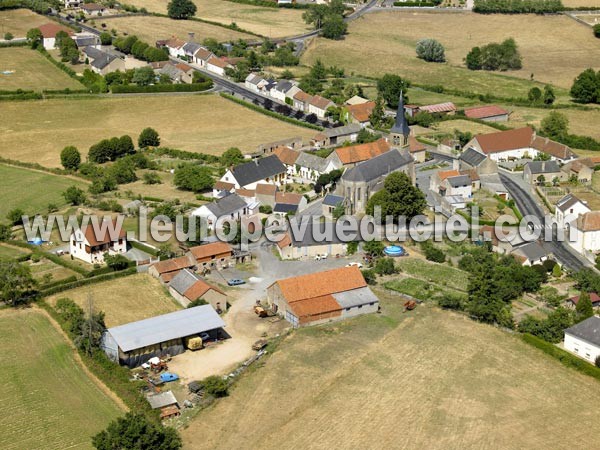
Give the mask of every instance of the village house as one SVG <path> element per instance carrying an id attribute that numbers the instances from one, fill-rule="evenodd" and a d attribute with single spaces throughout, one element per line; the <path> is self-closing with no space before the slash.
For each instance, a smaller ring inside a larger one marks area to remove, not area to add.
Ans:
<path id="1" fill-rule="evenodd" d="M 568 351 L 584 359 L 593 365 L 600 354 L 600 317 L 595 315 L 569 328 L 564 331 L 564 348 Z"/>
<path id="2" fill-rule="evenodd" d="M 260 183 L 256 185 L 255 193 L 256 191 L 256 198 L 260 205 L 270 206 L 272 209 L 275 205 L 275 198 L 277 191 L 277 186 L 270 184 L 262 184 Z"/>
<path id="3" fill-rule="evenodd" d="M 430 189 L 442 196 L 457 196 L 463 199 L 469 199 L 472 195 L 472 185 L 470 177 L 466 174 L 462 174 L 453 168 L 452 170 L 440 171 L 436 172 L 430 179 Z"/>
<path id="4" fill-rule="evenodd" d="M 600 252 L 600 211 L 590 211 L 579 215 L 576 219 L 567 224 L 568 236 L 567 242 L 578 252 L 590 260 L 594 262 L 596 253 Z"/>
<path id="5" fill-rule="evenodd" d="M 93 34 L 89 33 L 76 33 L 71 37 L 75 42 L 78 49 L 83 49 L 86 47 L 95 47 L 100 46 L 100 42 L 99 37 Z"/>
<path id="6" fill-rule="evenodd" d="M 201 49 L 205 47 L 197 43 L 193 42 L 187 42 L 183 45 L 182 50 L 183 53 L 182 58 L 186 59 L 189 62 L 194 62 L 194 57 L 197 52 Z"/>
<path id="7" fill-rule="evenodd" d="M 334 102 L 318 95 L 314 95 L 310 100 L 308 106 L 308 114 L 314 114 L 320 119 L 325 119 L 327 112 L 328 108 L 336 106 Z"/>
<path id="8" fill-rule="evenodd" d="M 273 151 L 273 154 L 277 156 L 281 162 L 285 165 L 287 175 L 294 175 L 296 172 L 296 161 L 301 153 L 287 146 L 280 146 Z"/>
<path id="9" fill-rule="evenodd" d="M 597 293 L 593 292 L 589 292 L 588 294 L 593 307 L 595 308 L 600 307 L 600 297 Z M 580 295 L 576 295 L 566 300 L 567 305 L 571 306 L 572 308 L 576 308 L 580 298 Z"/>
<path id="10" fill-rule="evenodd" d="M 188 269 L 183 269 L 172 279 L 169 285 L 169 292 L 185 309 L 192 302 L 199 300 L 203 300 L 212 306 L 217 313 L 221 314 L 227 310 L 227 295 L 220 289 L 207 283 L 198 275 Z"/>
<path id="11" fill-rule="evenodd" d="M 295 82 L 288 80 L 279 80 L 276 85 L 271 88 L 270 92 L 270 96 L 275 99 L 285 104 L 287 96 L 292 96 L 300 90 L 293 90 L 296 92 L 291 92 L 296 85 Z"/>
<path id="12" fill-rule="evenodd" d="M 481 134 L 476 136 L 466 144 L 465 149 L 473 149 L 482 154 L 488 156 L 496 162 L 523 159 L 533 159 L 542 153 L 547 154 L 551 159 L 564 163 L 574 158 L 575 155 L 570 148 L 564 145 L 553 141 L 547 138 L 539 137 L 531 127 L 522 127 L 524 128 L 515 129 L 487 134 Z"/>
<path id="13" fill-rule="evenodd" d="M 323 158 L 316 155 L 305 152 L 300 152 L 294 167 L 296 176 L 298 175 L 305 180 L 316 181 L 319 177 L 319 176 L 330 172 L 333 170 L 341 168 L 341 164 L 337 163 L 333 158 Z"/>
<path id="14" fill-rule="evenodd" d="M 347 100 L 346 99 L 345 105 L 351 105 L 349 106 L 356 105 L 357 105 L 369 102 L 369 100 L 360 96 L 356 95 L 354 95 L 354 96 Z"/>
<path id="15" fill-rule="evenodd" d="M 103 15 L 106 11 L 106 7 L 103 5 L 96 3 L 85 3 L 80 6 L 80 9 L 88 16 L 93 16 L 98 17 Z"/>
<path id="16" fill-rule="evenodd" d="M 379 308 L 379 301 L 367 285 L 358 267 L 345 267 L 326 271 L 279 280 L 274 283 L 267 288 L 267 302 L 272 311 L 279 315 L 296 327 L 325 323 L 364 314 L 377 312 Z"/>
<path id="17" fill-rule="evenodd" d="M 572 194 L 568 194 L 560 199 L 556 204 L 555 211 L 555 221 L 561 229 L 565 229 L 570 223 L 582 214 L 586 213 L 591 211 L 586 202 L 584 202 Z"/>
<path id="18" fill-rule="evenodd" d="M 197 65 L 202 68 L 206 68 L 208 60 L 215 56 L 212 52 L 207 49 L 201 46 L 194 54 L 191 60 L 191 62 Z"/>
<path id="19" fill-rule="evenodd" d="M 454 115 L 456 112 L 456 106 L 451 102 L 447 102 L 443 103 L 428 105 L 421 106 L 411 105 L 406 105 L 404 109 L 406 113 L 409 117 L 414 117 L 420 112 L 426 112 L 430 114 L 443 115 Z"/>
<path id="20" fill-rule="evenodd" d="M 297 91 L 292 98 L 293 102 L 293 109 L 301 111 L 307 113 L 309 109 L 309 105 L 312 98 L 311 94 L 308 94 L 301 90 Z"/>
<path id="21" fill-rule="evenodd" d="M 211 56 L 206 62 L 205 68 L 208 70 L 221 76 L 226 76 L 226 68 L 234 68 L 231 64 L 224 60 L 215 56 Z"/>
<path id="22" fill-rule="evenodd" d="M 282 215 L 291 214 L 295 214 L 305 209 L 307 205 L 307 201 L 305 197 L 300 194 L 290 193 L 276 192 L 275 197 L 275 204 L 272 212 Z"/>
<path id="23" fill-rule="evenodd" d="M 422 163 L 426 161 L 427 155 L 427 147 L 416 139 L 416 137 L 411 135 L 409 138 L 409 151 L 416 163 Z"/>
<path id="24" fill-rule="evenodd" d="M 230 169 L 222 176 L 220 180 L 228 183 L 232 183 L 236 189 L 243 188 L 254 190 L 258 183 L 271 184 L 278 185 L 284 183 L 287 170 L 285 166 L 276 155 L 270 155 L 262 158 L 258 158 L 248 162 L 241 164 Z"/>
<path id="25" fill-rule="evenodd" d="M 376 141 L 362 144 L 337 148 L 329 157 L 338 168 L 344 167 L 349 168 L 353 167 L 360 163 L 371 159 L 375 157 L 390 151 L 391 147 L 387 140 L 385 138 L 381 138 Z"/>
<path id="26" fill-rule="evenodd" d="M 342 256 L 346 255 L 347 249 L 347 243 L 340 240 L 335 231 L 335 224 L 332 222 L 325 222 L 321 224 L 309 223 L 303 235 L 297 236 L 289 229 L 277 243 L 277 249 L 282 260 L 303 259 L 312 259 L 324 257 Z M 317 228 L 320 235 L 328 234 L 332 238 L 318 239 L 313 232 Z"/>
<path id="27" fill-rule="evenodd" d="M 151 265 L 148 271 L 149 274 L 154 277 L 159 279 L 162 283 L 167 284 L 181 271 L 185 269 L 193 269 L 195 266 L 195 261 L 188 256 L 180 256 L 182 257 L 173 258 L 157 262 Z"/>
<path id="28" fill-rule="evenodd" d="M 78 0 L 64 0 L 65 9 L 66 8 L 74 8 L 79 7 L 80 4 L 82 4 L 82 2 Z"/>
<path id="29" fill-rule="evenodd" d="M 394 149 L 363 162 L 345 171 L 338 185 L 338 193 L 345 197 L 347 214 L 365 213 L 367 203 L 373 194 L 383 188 L 385 178 L 391 173 L 400 171 L 406 173 L 414 184 L 415 180 L 414 161 L 408 151 L 402 150 Z"/>
<path id="30" fill-rule="evenodd" d="M 348 142 L 355 142 L 361 129 L 361 126 L 357 124 L 352 124 L 344 126 L 327 129 L 320 132 L 311 139 L 311 144 L 318 148 L 339 145 Z"/>
<path id="31" fill-rule="evenodd" d="M 215 269 L 219 270 L 234 266 L 236 262 L 233 249 L 228 243 L 222 242 L 215 242 L 189 248 L 189 254 L 194 261 L 199 272 L 206 269 L 210 270 Z"/>
<path id="32" fill-rule="evenodd" d="M 518 233 L 513 233 L 512 236 L 509 229 L 503 229 L 501 234 L 496 230 L 494 226 L 485 225 L 480 227 L 478 237 L 480 243 L 489 243 L 493 252 L 503 255 L 511 254 L 515 249 L 518 246 L 525 242 Z"/>
<path id="33" fill-rule="evenodd" d="M 43 41 L 42 41 L 44 49 L 51 50 L 55 48 L 56 40 L 56 34 L 62 31 L 66 33 L 70 36 L 74 36 L 74 32 L 71 29 L 53 22 L 52 22 L 41 25 L 38 28 L 42 35 Z"/>
<path id="34" fill-rule="evenodd" d="M 462 175 L 468 175 L 471 181 L 471 188 L 472 192 L 475 192 L 481 188 L 481 180 L 479 175 L 475 169 L 471 169 L 467 170 L 461 170 L 458 172 Z"/>
<path id="35" fill-rule="evenodd" d="M 92 223 L 83 228 L 79 228 L 72 233 L 69 242 L 69 249 L 70 253 L 73 257 L 84 261 L 91 264 L 103 264 L 105 254 L 113 255 L 126 253 L 127 247 L 126 231 L 113 220 L 113 224 L 103 223 L 99 223 L 95 228 Z"/>
<path id="36" fill-rule="evenodd" d="M 561 171 L 560 166 L 557 161 L 549 160 L 551 161 L 532 161 L 525 164 L 523 171 L 523 176 L 526 181 L 531 184 L 541 184 L 559 181 L 564 181 L 567 179 L 565 172 Z"/>
<path id="37" fill-rule="evenodd" d="M 464 113 L 467 118 L 481 120 L 489 122 L 501 122 L 508 121 L 509 116 L 509 112 L 502 108 L 495 105 L 488 105 L 486 106 L 478 106 L 464 109 Z"/>
<path id="38" fill-rule="evenodd" d="M 540 243 L 534 241 L 525 243 L 514 248 L 511 254 L 524 266 L 530 266 L 543 264 L 543 262 L 549 259 L 549 254 L 543 247 Z"/>
<path id="39" fill-rule="evenodd" d="M 245 87 L 252 90 L 257 93 L 261 92 L 268 82 L 267 80 L 260 76 L 251 72 L 246 78 L 244 83 Z"/>
<path id="40" fill-rule="evenodd" d="M 205 221 L 209 230 L 214 230 L 218 222 L 230 220 L 238 221 L 243 217 L 255 214 L 256 211 L 247 203 L 245 199 L 240 196 L 236 193 L 225 195 L 225 196 L 215 201 L 203 205 L 192 211 L 191 215 L 198 217 Z"/>
<path id="41" fill-rule="evenodd" d="M 256 154 L 261 155 L 265 155 L 273 153 L 276 149 L 282 146 L 289 147 L 294 150 L 298 150 L 303 147 L 302 137 L 298 136 L 294 137 L 266 143 L 259 144 L 256 150 Z"/>
<path id="42" fill-rule="evenodd" d="M 155 45 L 159 48 L 165 48 L 168 52 L 170 57 L 179 58 L 185 55 L 183 49 L 185 42 L 184 41 L 174 36 L 167 40 L 157 41 Z"/>
<path id="43" fill-rule="evenodd" d="M 567 163 L 562 166 L 560 170 L 565 174 L 564 180 L 576 179 L 578 183 L 585 184 L 591 183 L 592 179 L 595 169 L 596 164 L 589 158 L 582 159 L 578 159 Z"/>
<path id="44" fill-rule="evenodd" d="M 344 197 L 337 195 L 332 194 L 328 194 L 323 198 L 322 205 L 322 215 L 328 218 L 332 218 L 334 210 L 340 205 L 344 205 Z"/>
<path id="45" fill-rule="evenodd" d="M 471 148 L 468 148 L 462 152 L 457 161 L 456 168 L 462 171 L 467 170 L 473 170 L 479 175 L 489 175 L 498 173 L 497 163 L 489 157 Z"/>
<path id="46" fill-rule="evenodd" d="M 90 65 L 90 69 L 94 72 L 103 75 L 117 71 L 125 71 L 125 61 L 116 55 L 94 47 L 88 46 L 83 49 L 83 53 Z"/>
<path id="47" fill-rule="evenodd" d="M 350 105 L 345 105 L 342 110 L 341 121 L 348 123 L 360 124 L 363 128 L 370 125 L 370 116 L 372 112 L 376 105 L 376 103 L 372 101 L 365 101 L 367 102 Z"/>
<path id="48" fill-rule="evenodd" d="M 225 196 L 235 192 L 235 184 L 222 181 L 218 181 L 214 183 L 212 195 L 213 193 L 213 198 L 219 199 L 225 197 Z"/>

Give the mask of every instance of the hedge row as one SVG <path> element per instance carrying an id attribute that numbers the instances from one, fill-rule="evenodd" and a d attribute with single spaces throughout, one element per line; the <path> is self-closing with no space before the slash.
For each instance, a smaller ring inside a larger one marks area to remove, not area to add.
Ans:
<path id="1" fill-rule="evenodd" d="M 177 159 L 188 160 L 196 160 L 203 161 L 207 163 L 216 163 L 220 161 L 218 156 L 201 153 L 192 152 L 183 150 L 175 149 L 164 147 L 160 147 L 148 151 L 147 153 L 151 153 L 160 156 L 166 156 Z M 144 199 L 151 199 L 148 197 Z M 157 201 L 163 201 L 162 199 Z"/>
<path id="2" fill-rule="evenodd" d="M 158 251 L 155 249 L 143 244 L 143 243 L 136 241 L 130 240 L 129 243 L 130 243 L 132 247 L 147 253 L 153 256 L 158 256 Z"/>
<path id="3" fill-rule="evenodd" d="M 48 60 L 58 68 L 64 72 L 68 75 L 73 79 L 85 86 L 85 85 L 81 77 L 77 76 L 76 72 L 62 62 L 58 61 L 51 56 L 43 47 L 39 46 L 38 51 Z"/>
<path id="4" fill-rule="evenodd" d="M 111 274 L 115 272 L 111 267 L 105 266 L 97 269 L 94 269 L 91 271 L 87 273 L 86 278 L 91 278 L 107 274 Z M 128 264 L 128 268 L 136 267 L 136 262 L 134 261 L 129 261 Z"/>
<path id="5" fill-rule="evenodd" d="M 0 44 L 0 48 L 17 47 L 23 47 L 28 46 L 28 45 L 27 41 L 7 41 L 5 42 L 1 42 Z"/>
<path id="6" fill-rule="evenodd" d="M 159 84 L 147 86 L 129 85 L 114 85 L 110 87 L 113 94 L 126 93 L 149 93 L 172 92 L 198 92 L 205 91 L 213 87 L 213 83 L 211 79 L 200 83 L 184 84 Z"/>
<path id="7" fill-rule="evenodd" d="M 41 93 L 33 92 L 28 92 L 26 93 L 18 93 L 3 95 L 5 94 L 0 94 L 0 101 L 8 101 L 29 100 L 39 100 L 43 99 L 43 95 Z"/>
<path id="8" fill-rule="evenodd" d="M 45 290 L 53 288 L 60 285 L 65 284 L 71 283 L 77 281 L 77 276 L 76 278 L 75 274 L 64 279 L 59 280 L 45 284 L 39 288 L 41 289 L 39 290 Z"/>
<path id="9" fill-rule="evenodd" d="M 261 107 L 237 98 L 231 95 L 223 92 L 219 94 L 223 97 L 257 112 L 261 113 L 265 115 L 285 122 L 311 129 L 322 131 L 324 129 L 317 125 L 311 124 L 292 118 L 285 116 L 269 110 L 267 110 Z"/>
<path id="10" fill-rule="evenodd" d="M 600 380 L 600 368 L 597 367 L 562 349 L 531 334 L 523 334 L 522 337 L 523 341 L 541 350 L 551 356 L 555 358 L 567 367 L 575 369 L 584 374 Z"/>
<path id="11" fill-rule="evenodd" d="M 397 1 L 392 4 L 396 7 L 432 7 L 437 6 L 433 3 L 429 2 L 417 2 L 409 1 L 405 2 Z"/>
<path id="12" fill-rule="evenodd" d="M 295 3 L 278 5 L 277 1 L 265 0 L 226 0 L 235 3 L 244 4 L 258 6 L 274 8 L 279 8 L 302 9 L 307 9 L 311 6 L 308 4 L 301 4 Z"/>
<path id="13" fill-rule="evenodd" d="M 82 177 L 76 173 L 72 174 L 64 169 L 44 167 L 37 163 L 31 163 L 0 157 L 0 163 L 30 169 L 42 171 L 50 173 L 57 175 L 64 175 L 69 174 Z"/>
<path id="14" fill-rule="evenodd" d="M 137 268 L 132 267 L 122 271 L 107 273 L 109 274 L 100 275 L 90 278 L 85 278 L 77 280 L 76 281 L 55 286 L 48 289 L 40 290 L 40 295 L 43 297 L 49 296 L 61 292 L 84 286 L 106 281 L 112 280 L 131 275 L 137 273 Z"/>

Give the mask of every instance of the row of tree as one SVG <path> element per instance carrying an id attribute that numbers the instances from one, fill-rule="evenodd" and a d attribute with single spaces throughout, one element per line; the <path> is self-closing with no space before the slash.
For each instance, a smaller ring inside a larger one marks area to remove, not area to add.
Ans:
<path id="1" fill-rule="evenodd" d="M 322 36 L 329 39 L 339 40 L 347 33 L 347 24 L 344 20 L 344 13 L 346 8 L 342 0 L 331 0 L 329 4 L 321 4 L 311 5 L 307 11 L 303 13 L 303 20 L 308 24 L 313 25 L 316 30 L 320 30 Z"/>
<path id="2" fill-rule="evenodd" d="M 582 103 L 600 103 L 600 71 L 596 72 L 590 68 L 585 70 L 576 77 L 570 91 L 570 94 L 575 101 Z"/>
<path id="3" fill-rule="evenodd" d="M 555 13 L 564 9 L 561 0 L 475 0 L 473 10 L 475 12 L 485 14 L 495 13 L 508 14 L 518 14 L 533 13 L 538 14 L 551 13 Z"/>
<path id="4" fill-rule="evenodd" d="M 129 35 L 131 36 L 117 38 L 112 40 L 113 46 L 118 50 L 126 54 L 130 54 L 138 59 L 150 62 L 168 61 L 169 56 L 167 51 L 150 45 L 138 39 L 138 37 L 134 35 Z"/>
<path id="5" fill-rule="evenodd" d="M 502 71 L 511 70 L 518 70 L 522 68 L 522 60 L 516 44 L 513 38 L 509 38 L 501 43 L 491 43 L 481 47 L 473 47 L 467 55 L 465 59 L 465 63 L 468 69 L 473 70 L 484 70 L 493 71 L 498 70 Z"/>

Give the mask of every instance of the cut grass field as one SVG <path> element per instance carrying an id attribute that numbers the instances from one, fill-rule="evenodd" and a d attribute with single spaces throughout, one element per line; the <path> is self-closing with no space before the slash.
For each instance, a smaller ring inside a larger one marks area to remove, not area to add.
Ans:
<path id="1" fill-rule="evenodd" d="M 134 16 L 132 17 L 122 17 L 110 19 L 103 22 L 97 19 L 95 28 L 101 30 L 101 23 L 106 23 L 108 29 L 115 29 L 120 33 L 126 33 L 130 35 L 135 35 L 142 40 L 152 45 L 158 40 L 163 39 L 168 39 L 172 36 L 176 36 L 187 41 L 189 32 L 194 32 L 196 41 L 201 42 L 207 38 L 213 38 L 220 42 L 241 39 L 256 39 L 252 35 L 209 24 L 196 21 L 187 21 L 175 20 L 163 17 L 145 16 Z"/>
<path id="2" fill-rule="evenodd" d="M 436 85 L 478 93 L 487 93 L 508 97 L 525 97 L 529 89 L 536 84 L 529 81 L 532 72 L 535 80 L 569 89 L 576 75 L 600 57 L 600 48 L 590 29 L 565 16 L 501 15 L 483 15 L 466 13 L 446 14 L 419 12 L 393 12 L 388 11 L 368 14 L 350 24 L 349 33 L 342 42 L 319 38 L 311 44 L 303 57 L 303 63 L 311 64 L 318 58 L 330 65 L 344 67 L 346 71 L 369 76 L 380 76 L 386 73 L 396 73 L 416 83 Z M 472 47 L 493 42 L 499 42 L 510 37 L 514 38 L 523 57 L 523 70 L 500 73 L 493 73 L 481 71 L 469 71 L 464 67 L 463 60 Z M 415 54 L 416 41 L 425 38 L 435 38 L 445 46 L 448 63 L 442 64 L 428 63 L 418 59 Z"/>
<path id="3" fill-rule="evenodd" d="M 147 274 L 134 275 L 62 292 L 47 298 L 48 303 L 54 306 L 58 298 L 70 298 L 85 309 L 88 303 L 88 295 L 92 296 L 95 311 L 105 311 L 106 326 L 111 327 L 175 311 L 181 308 L 176 302 L 166 291 L 158 280 Z"/>
<path id="4" fill-rule="evenodd" d="M 459 290 L 466 291 L 468 283 L 468 273 L 462 270 L 444 264 L 440 264 L 420 259 L 409 257 L 405 257 L 398 260 L 398 265 L 403 272 L 411 276 L 423 279 L 430 282 L 446 286 Z"/>
<path id="5" fill-rule="evenodd" d="M 21 208 L 26 214 L 31 215 L 38 213 L 47 213 L 48 204 L 53 203 L 59 207 L 67 204 L 61 194 L 69 187 L 75 185 L 86 190 L 88 185 L 82 181 L 38 171 L 0 164 L 0 221 L 4 219 L 9 211 L 15 208 Z"/>
<path id="6" fill-rule="evenodd" d="M 11 259 L 26 255 L 29 251 L 25 249 L 6 244 L 0 244 L 0 258 Z"/>
<path id="7" fill-rule="evenodd" d="M 296 136 L 313 137 L 316 131 L 283 122 L 250 110 L 218 96 L 210 95 L 179 95 L 141 96 L 112 98 L 62 99 L 27 102 L 2 102 L 3 119 L 0 123 L 0 156 L 55 167 L 60 165 L 60 152 L 66 145 L 76 145 L 85 157 L 90 146 L 102 139 L 128 134 L 136 141 L 141 130 L 147 127 L 153 127 L 159 132 L 163 146 L 198 152 L 220 155 L 230 147 L 238 147 L 244 152 L 253 152 L 259 144 Z M 42 108 L 45 114 L 40 118 Z"/>
<path id="8" fill-rule="evenodd" d="M 200 413 L 188 428 L 182 431 L 185 449 L 264 448 L 426 448 L 430 449 L 499 448 L 507 449 L 540 448 L 564 449 L 597 447 L 600 431 L 593 427 L 582 427 L 581 423 L 592 423 L 596 416 L 595 407 L 600 399 L 598 381 L 567 368 L 515 336 L 456 314 L 421 305 L 414 312 L 402 313 L 401 301 L 382 297 L 383 312 L 340 323 L 297 331 L 283 342 L 261 368 L 243 377 L 236 385 L 229 397 Z M 256 424 L 268 424 L 268 432 L 256 433 Z"/>
<path id="9" fill-rule="evenodd" d="M 88 376 L 74 358 L 72 349 L 61 335 L 41 312 L 30 310 L 6 310 L 0 312 L 0 364 L 2 368 L 2 382 L 0 386 L 0 396 L 5 413 L 0 418 L 0 448 L 7 450 L 36 449 L 92 449 L 91 437 L 104 428 L 122 412 Z"/>
<path id="10" fill-rule="evenodd" d="M 11 47 L 6 48 L 0 48 L 0 90 L 6 90 L 10 91 L 18 89 L 40 91 L 46 89 L 82 89 L 83 85 L 77 81 L 71 78 L 65 73 L 56 67 L 38 52 L 26 47 Z M 12 72 L 4 74 L 3 71 Z"/>
<path id="11" fill-rule="evenodd" d="M 0 37 L 4 38 L 4 34 L 9 32 L 16 38 L 22 38 L 26 37 L 27 31 L 32 28 L 48 23 L 50 20 L 43 16 L 35 13 L 27 9 L 12 9 L 0 11 Z"/>
<path id="12" fill-rule="evenodd" d="M 587 110 L 573 109 L 562 109 L 557 110 L 569 119 L 569 132 L 573 134 L 590 136 L 596 139 L 600 139 L 600 127 L 597 125 L 600 124 L 600 109 Z M 531 124 L 539 128 L 542 119 L 549 114 L 552 110 L 521 107 L 507 106 L 506 108 L 512 112 L 510 119 L 507 125 L 515 128 Z"/>
<path id="13" fill-rule="evenodd" d="M 196 16 L 203 19 L 228 25 L 235 23 L 241 28 L 260 35 L 273 38 L 289 36 L 303 33 L 309 29 L 302 19 L 302 10 L 283 8 L 262 7 L 231 2 L 223 0 L 196 0 L 197 11 Z M 149 11 L 166 14 L 169 0 L 131 0 L 127 2 L 140 8 L 144 7 Z"/>
<path id="14" fill-rule="evenodd" d="M 72 276 L 81 277 L 77 272 L 59 265 L 45 258 L 36 263 L 32 262 L 28 263 L 32 274 L 35 279 L 41 282 L 46 275 L 51 275 L 50 281 L 52 282 L 61 280 Z"/>
<path id="15" fill-rule="evenodd" d="M 475 135 L 475 134 L 479 134 L 492 133 L 499 131 L 498 130 L 490 126 L 483 124 L 466 120 L 456 119 L 458 120 L 453 120 L 443 121 L 438 123 L 432 128 L 434 132 L 442 133 L 446 134 L 447 133 L 453 134 L 454 130 L 458 130 L 462 132 L 470 132 Z"/>

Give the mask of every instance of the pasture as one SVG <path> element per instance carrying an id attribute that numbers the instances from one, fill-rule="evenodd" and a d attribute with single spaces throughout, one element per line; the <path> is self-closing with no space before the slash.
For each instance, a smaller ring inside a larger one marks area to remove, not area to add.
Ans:
<path id="1" fill-rule="evenodd" d="M 88 296 L 91 295 L 95 311 L 104 311 L 106 324 L 109 327 L 115 326 L 175 311 L 181 308 L 162 286 L 158 280 L 147 274 L 134 275 L 78 288 L 62 292 L 47 298 L 46 301 L 54 307 L 58 298 L 69 298 L 85 309 L 88 304 Z"/>
<path id="2" fill-rule="evenodd" d="M 33 277 L 42 284 L 44 284 L 44 278 L 48 276 L 50 282 L 58 281 L 72 276 L 81 277 L 78 273 L 72 270 L 57 264 L 47 259 L 43 258 L 40 261 L 35 263 L 31 261 L 27 263 L 29 266 Z"/>
<path id="3" fill-rule="evenodd" d="M 26 37 L 27 31 L 32 28 L 42 25 L 49 22 L 49 19 L 43 16 L 26 9 L 10 9 L 6 10 L 0 11 L 0 36 L 3 40 L 5 34 L 10 32 L 15 38 L 22 38 Z"/>
<path id="4" fill-rule="evenodd" d="M 5 413 L 0 418 L 0 448 L 7 450 L 36 449 L 91 449 L 91 437 L 122 413 L 118 407 L 88 376 L 73 356 L 74 351 L 42 312 L 31 310 L 5 310 L 0 313 L 0 361 L 3 376 L 0 385 L 0 395 Z"/>
<path id="5" fill-rule="evenodd" d="M 140 39 L 152 45 L 158 40 L 163 39 L 168 39 L 173 36 L 176 36 L 187 41 L 189 32 L 194 32 L 196 42 L 201 42 L 207 38 L 213 38 L 220 42 L 241 39 L 252 39 L 251 35 L 209 24 L 195 21 L 187 21 L 175 20 L 163 17 L 143 16 L 134 16 L 132 17 L 126 17 L 112 18 L 104 21 L 96 20 L 95 28 L 101 30 L 101 23 L 106 23 L 106 29 L 115 29 L 120 33 L 126 33 L 130 35 L 135 35 Z"/>
<path id="6" fill-rule="evenodd" d="M 84 159 L 90 146 L 102 139 L 128 134 L 136 141 L 141 130 L 147 127 L 153 127 L 159 132 L 163 146 L 204 153 L 219 155 L 231 147 L 238 147 L 244 152 L 253 152 L 258 144 L 296 136 L 307 138 L 314 136 L 315 131 L 276 120 L 215 95 L 171 95 L 104 98 L 70 99 L 66 98 L 27 102 L 2 102 L 3 120 L 0 124 L 0 156 L 55 167 L 60 166 L 60 152 L 66 145 L 74 145 L 80 149 Z M 43 108 L 44 116 L 39 116 Z"/>
<path id="7" fill-rule="evenodd" d="M 535 80 L 568 89 L 576 75 L 589 66 L 591 61 L 600 59 L 600 46 L 589 28 L 565 16 L 507 15 L 482 15 L 465 13 L 445 14 L 421 12 L 386 12 L 368 14 L 350 24 L 349 33 L 342 42 L 318 38 L 312 43 L 303 57 L 303 62 L 311 65 L 318 57 L 328 64 L 344 67 L 346 71 L 369 76 L 380 76 L 386 73 L 396 73 L 416 83 L 435 85 L 478 93 L 489 93 L 507 97 L 526 96 L 528 89 L 537 84 L 529 81 L 532 73 Z M 469 71 L 464 67 L 463 60 L 472 47 L 514 37 L 523 58 L 523 70 L 500 73 L 500 72 Z M 424 38 L 435 38 L 445 46 L 447 63 L 441 64 L 424 62 L 416 57 L 415 48 L 417 41 Z"/>
<path id="8" fill-rule="evenodd" d="M 203 19 L 228 25 L 235 23 L 241 28 L 260 35 L 275 38 L 300 34 L 309 29 L 302 19 L 303 10 L 264 7 L 242 4 L 221 0 L 196 0 L 197 11 L 196 16 Z M 128 3 L 140 8 L 144 7 L 150 11 L 166 14 L 168 0 L 132 0 Z"/>
<path id="9" fill-rule="evenodd" d="M 47 206 L 52 203 L 59 207 L 67 204 L 61 194 L 69 187 L 75 185 L 85 190 L 88 184 L 79 180 L 34 170 L 0 164 L 0 217 L 3 221 L 9 211 L 15 208 L 21 208 L 26 214 L 31 215 L 38 213 L 47 213 Z"/>
<path id="10" fill-rule="evenodd" d="M 71 78 L 65 73 L 56 67 L 41 54 L 27 47 L 10 47 L 6 48 L 0 48 L 0 90 L 4 90 L 11 91 L 19 89 L 40 91 L 46 89 L 82 89 L 83 85 L 77 81 Z"/>
<path id="11" fill-rule="evenodd" d="M 0 244 L 0 259 L 11 259 L 20 257 L 30 253 L 30 251 L 22 248 L 7 244 Z"/>
<path id="12" fill-rule="evenodd" d="M 316 448 L 424 448 L 437 449 L 460 448 L 591 448 L 597 446 L 600 430 L 579 425 L 595 420 L 595 406 L 600 400 L 598 381 L 567 368 L 514 336 L 490 326 L 476 323 L 465 317 L 424 304 L 411 313 L 402 313 L 401 300 L 381 293 L 383 313 L 295 332 L 282 343 L 261 368 L 243 377 L 229 396 L 201 413 L 182 434 L 185 447 L 191 449 L 261 448 L 272 449 L 305 447 Z M 269 423 L 269 433 L 256 433 L 256 423 Z"/>

